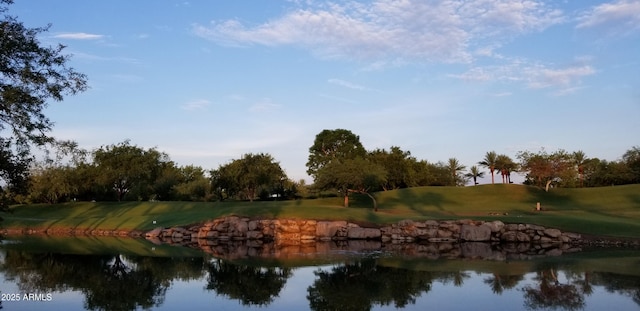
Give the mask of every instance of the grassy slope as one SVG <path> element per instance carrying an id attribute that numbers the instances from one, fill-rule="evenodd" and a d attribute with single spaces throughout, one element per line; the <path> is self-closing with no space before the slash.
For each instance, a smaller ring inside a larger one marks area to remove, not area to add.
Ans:
<path id="1" fill-rule="evenodd" d="M 553 189 L 548 193 L 536 188 L 519 185 L 485 185 L 473 187 L 458 188 L 448 187 L 423 187 L 376 193 L 380 210 L 377 214 L 370 209 L 371 203 L 366 196 L 352 198 L 352 207 L 347 209 L 340 207 L 341 198 L 274 202 L 225 202 L 221 203 L 161 202 L 94 203 L 84 202 L 48 205 L 16 206 L 13 213 L 1 215 L 5 219 L 1 225 L 5 227 L 36 227 L 40 228 L 61 227 L 96 229 L 148 230 L 158 226 L 170 226 L 191 224 L 222 216 L 236 214 L 250 217 L 328 219 L 336 219 L 375 223 L 391 223 L 403 219 L 450 219 L 469 218 L 483 220 L 498 219 L 508 223 L 531 223 L 560 228 L 565 230 L 591 234 L 640 238 L 640 185 L 576 189 Z M 534 212 L 536 202 L 541 202 L 544 212 Z M 495 217 L 489 214 L 501 214 Z"/>

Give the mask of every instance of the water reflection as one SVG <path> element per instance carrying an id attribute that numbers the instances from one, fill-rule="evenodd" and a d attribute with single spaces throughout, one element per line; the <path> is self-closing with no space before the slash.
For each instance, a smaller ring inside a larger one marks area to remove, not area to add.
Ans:
<path id="1" fill-rule="evenodd" d="M 430 291 L 432 283 L 438 276 L 432 272 L 424 271 L 415 271 L 379 266 L 374 258 L 367 258 L 333 267 L 329 270 L 318 270 L 314 273 L 317 278 L 309 288 L 307 297 L 312 310 L 370 310 L 373 305 L 393 305 L 397 308 L 401 308 L 416 302 L 416 298 Z M 455 278 L 463 276 L 458 274 L 445 276 Z"/>
<path id="2" fill-rule="evenodd" d="M 231 299 L 239 300 L 244 305 L 256 305 L 261 306 L 270 304 L 279 294 L 288 279 L 291 275 L 291 269 L 287 268 L 251 266 L 243 265 L 216 259 L 209 263 L 207 268 L 208 272 L 206 289 L 214 291 L 219 294 L 225 295 Z"/>
<path id="3" fill-rule="evenodd" d="M 528 285 L 523 288 L 525 305 L 530 309 L 548 309 L 546 308 L 569 310 L 579 310 L 583 308 L 585 303 L 585 296 L 591 293 L 580 289 L 573 283 L 563 283 L 558 280 L 558 270 L 554 267 L 548 267 L 536 272 L 535 281 L 535 285 Z M 586 278 L 577 281 L 581 283 L 587 284 Z"/>
<path id="4" fill-rule="evenodd" d="M 0 268 L 6 281 L 15 282 L 20 293 L 44 293 L 74 291 L 79 291 L 85 296 L 84 307 L 91 310 L 133 310 L 137 308 L 147 308 L 158 307 L 163 303 L 166 292 L 173 280 L 199 278 L 202 274 L 203 258 L 164 258 L 136 257 L 116 255 L 78 255 L 24 252 L 15 250 L 7 250 Z"/>
<path id="5" fill-rule="evenodd" d="M 483 302 L 495 306 L 496 302 L 504 309 L 552 310 L 598 310 L 604 303 L 615 303 L 618 309 L 640 309 L 640 251 L 583 253 L 563 256 L 511 261 L 461 258 L 457 259 L 430 259 L 387 252 L 335 252 L 296 258 L 292 260 L 245 258 L 241 260 L 228 260 L 205 254 L 198 257 L 154 257 L 131 254 L 111 254 L 91 255 L 33 251 L 4 245 L 0 253 L 0 272 L 3 282 L 0 290 L 3 296 L 2 306 L 8 309 L 33 309 L 33 301 L 6 301 L 9 294 L 53 293 L 54 300 L 63 293 L 77 293 L 82 301 L 82 309 L 103 310 L 170 309 L 176 306 L 164 303 L 168 300 L 191 304 L 216 305 L 235 301 L 233 308 L 288 309 L 286 305 L 290 300 L 303 299 L 307 309 L 318 310 L 424 309 L 438 305 L 440 309 L 468 309 L 471 302 L 476 309 L 482 309 Z M 450 299 L 454 292 L 459 294 L 461 289 L 466 299 Z M 293 295 L 291 289 L 303 291 Z M 475 292 L 478 300 L 472 300 Z"/>

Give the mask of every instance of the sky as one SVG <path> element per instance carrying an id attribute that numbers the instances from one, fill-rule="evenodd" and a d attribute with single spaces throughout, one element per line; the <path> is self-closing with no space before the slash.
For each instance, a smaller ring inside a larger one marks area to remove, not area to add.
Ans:
<path id="1" fill-rule="evenodd" d="M 87 75 L 90 90 L 49 104 L 46 113 L 55 124 L 52 134 L 57 138 L 75 140 L 88 151 L 129 140 L 132 144 L 165 152 L 179 165 L 196 165 L 210 170 L 248 153 L 270 153 L 293 180 L 308 179 L 305 166 L 314 137 L 324 129 L 347 129 L 358 135 L 366 150 L 398 146 L 420 160 L 445 162 L 453 156 L 468 167 L 477 164 L 489 150 L 515 158 L 518 151 L 584 151 L 586 156 L 615 161 L 640 141 L 640 0 L 589 1 L 493 0 L 262 1 L 80 0 L 51 0 L 43 1 L 16 1 L 8 10 L 28 27 L 52 26 L 39 39 L 45 45 L 65 44 L 70 66 Z"/>

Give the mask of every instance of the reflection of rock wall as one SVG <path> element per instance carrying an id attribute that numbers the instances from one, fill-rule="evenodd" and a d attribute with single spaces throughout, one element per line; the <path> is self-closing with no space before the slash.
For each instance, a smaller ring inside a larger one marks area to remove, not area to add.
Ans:
<path id="1" fill-rule="evenodd" d="M 407 242 L 453 243 L 464 242 L 508 242 L 529 243 L 545 247 L 556 244 L 573 244 L 581 242 L 581 235 L 572 233 L 564 233 L 559 230 L 535 225 L 523 224 L 505 224 L 498 220 L 490 222 L 467 220 L 437 221 L 433 220 L 421 221 L 404 220 L 392 225 L 380 228 L 364 227 L 344 221 L 289 220 L 285 219 L 255 220 L 233 216 L 213 220 L 200 225 L 183 228 L 158 228 L 144 234 L 147 239 L 158 242 L 181 244 L 206 244 L 210 241 L 224 242 L 231 241 L 268 242 L 274 241 L 279 245 L 297 245 L 319 241 L 344 241 L 367 240 L 396 244 Z"/>
<path id="2" fill-rule="evenodd" d="M 556 256 L 582 250 L 567 244 L 550 245 L 545 247 L 528 243 L 505 243 L 470 242 L 452 243 L 447 242 L 431 243 L 384 243 L 378 240 L 345 240 L 323 241 L 309 241 L 283 244 L 276 242 L 265 242 L 257 240 L 249 241 L 198 240 L 198 243 L 180 244 L 190 247 L 199 249 L 216 257 L 231 260 L 254 258 L 287 260 L 302 259 L 306 260 L 348 257 L 355 254 L 382 252 L 413 258 L 423 258 L 432 260 L 441 259 L 475 259 L 500 261 L 511 260 L 526 260 L 538 257 L 549 256 Z"/>

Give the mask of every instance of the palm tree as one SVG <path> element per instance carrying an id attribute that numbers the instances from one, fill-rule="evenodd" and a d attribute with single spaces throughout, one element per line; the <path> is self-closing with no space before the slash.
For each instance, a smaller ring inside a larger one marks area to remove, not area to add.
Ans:
<path id="1" fill-rule="evenodd" d="M 510 175 L 512 171 L 516 169 L 516 164 L 509 156 L 502 154 L 497 156 L 495 165 L 496 171 L 497 171 L 501 172 L 502 178 L 503 183 L 511 183 L 510 179 Z"/>
<path id="2" fill-rule="evenodd" d="M 494 172 L 496 169 L 496 165 L 497 155 L 495 151 L 489 151 L 491 152 L 487 152 L 483 160 L 477 163 L 489 169 L 491 174 L 492 184 L 494 184 Z"/>
<path id="3" fill-rule="evenodd" d="M 480 170 L 477 166 L 473 166 L 471 167 L 470 168 L 470 172 L 464 175 L 467 177 L 472 178 L 473 178 L 474 184 L 475 185 L 477 185 L 477 178 L 481 178 L 484 177 L 484 172 L 480 171 Z"/>
<path id="4" fill-rule="evenodd" d="M 585 153 L 581 150 L 580 150 L 573 153 L 573 159 L 577 167 L 580 183 L 580 187 L 583 187 L 584 171 L 584 165 L 588 160 Z"/>
<path id="5" fill-rule="evenodd" d="M 452 177 L 452 184 L 453 186 L 457 186 L 460 180 L 459 175 L 458 177 L 458 172 L 463 170 L 467 168 L 463 165 L 455 158 L 449 158 L 447 168 Z"/>

